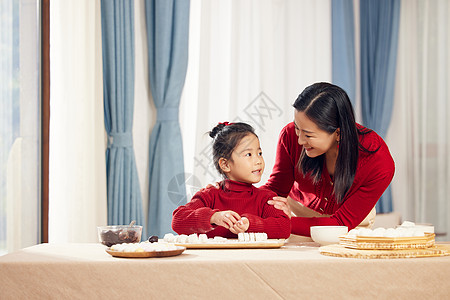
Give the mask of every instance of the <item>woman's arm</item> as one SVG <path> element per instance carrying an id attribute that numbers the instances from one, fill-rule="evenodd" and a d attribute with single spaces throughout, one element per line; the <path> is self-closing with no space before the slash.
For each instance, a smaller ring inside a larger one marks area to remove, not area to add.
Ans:
<path id="1" fill-rule="evenodd" d="M 334 214 L 329 217 L 312 218 L 298 217 L 291 217 L 292 233 L 299 235 L 310 236 L 310 226 L 339 225 L 347 226 L 349 230 L 354 228 L 360 224 L 370 212 L 390 183 L 393 177 L 395 169 L 394 163 L 390 154 L 381 156 L 374 155 L 372 160 L 361 164 L 366 168 L 362 171 L 368 176 L 357 186 L 351 188 L 345 201 Z"/>

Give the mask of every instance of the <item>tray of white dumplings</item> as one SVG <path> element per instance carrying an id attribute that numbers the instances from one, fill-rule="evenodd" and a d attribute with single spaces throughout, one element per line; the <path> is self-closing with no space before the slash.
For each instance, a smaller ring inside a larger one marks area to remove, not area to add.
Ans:
<path id="1" fill-rule="evenodd" d="M 364 228 L 354 228 L 345 235 L 339 237 L 340 242 L 339 244 L 347 248 L 366 250 L 384 250 L 391 249 L 395 250 L 400 249 L 423 249 L 433 247 L 435 244 L 435 240 L 434 227 L 431 225 L 417 225 L 412 222 L 406 221 L 395 228 L 378 228 L 374 229 Z"/>
<path id="2" fill-rule="evenodd" d="M 285 243 L 285 239 L 268 239 L 267 234 L 265 233 L 259 233 L 239 233 L 237 239 L 231 239 L 218 236 L 209 239 L 206 234 L 175 235 L 171 233 L 165 234 L 164 241 L 170 243 L 174 243 L 175 245 L 193 249 L 212 249 L 217 248 L 224 249 L 231 248 L 229 249 L 260 248 L 281 248 Z"/>

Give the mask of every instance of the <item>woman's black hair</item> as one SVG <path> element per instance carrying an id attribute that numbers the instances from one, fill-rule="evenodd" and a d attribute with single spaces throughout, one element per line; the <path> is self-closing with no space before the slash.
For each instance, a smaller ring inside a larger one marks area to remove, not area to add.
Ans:
<path id="1" fill-rule="evenodd" d="M 353 183 L 358 161 L 359 149 L 371 152 L 361 146 L 359 142 L 359 134 L 366 134 L 371 130 L 359 131 L 356 126 L 353 108 L 347 93 L 341 88 L 330 83 L 320 82 L 311 85 L 304 89 L 295 101 L 293 105 L 296 110 L 300 112 L 304 112 L 308 118 L 314 122 L 320 129 L 332 134 L 339 128 L 339 151 L 335 167 L 334 180 L 334 192 L 337 202 L 341 203 Z M 299 171 L 305 176 L 310 176 L 316 184 L 321 180 L 321 174 L 325 158 L 324 154 L 314 158 L 309 158 L 303 148 L 298 164 Z"/>
<path id="2" fill-rule="evenodd" d="M 243 138 L 249 134 L 253 134 L 257 137 L 253 127 L 245 123 L 240 122 L 236 123 L 230 123 L 226 122 L 224 123 L 220 123 L 213 128 L 209 133 L 209 135 L 213 140 L 212 150 L 213 154 L 213 161 L 216 168 L 219 173 L 225 177 L 226 177 L 225 173 L 221 170 L 219 163 L 220 158 L 224 158 L 230 161 L 232 153 L 241 140 Z"/>

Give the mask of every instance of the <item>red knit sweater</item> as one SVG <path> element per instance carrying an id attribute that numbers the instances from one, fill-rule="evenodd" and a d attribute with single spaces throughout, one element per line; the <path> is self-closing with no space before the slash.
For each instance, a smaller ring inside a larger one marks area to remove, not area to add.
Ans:
<path id="1" fill-rule="evenodd" d="M 360 136 L 360 143 L 368 150 L 379 150 L 372 154 L 360 150 L 354 181 L 341 204 L 337 204 L 334 195 L 332 181 L 324 164 L 320 182 L 316 184 L 308 177 L 304 178 L 297 168 L 297 164 L 303 147 L 298 144 L 298 140 L 293 123 L 289 123 L 281 132 L 277 146 L 276 161 L 271 175 L 267 183 L 262 187 L 273 191 L 283 197 L 291 196 L 291 198 L 320 213 L 330 215 L 330 217 L 307 218 L 301 217 L 295 217 L 291 218 L 292 233 L 305 236 L 310 236 L 310 226 L 323 225 L 341 225 L 348 226 L 349 230 L 360 224 L 374 206 L 393 178 L 395 167 L 387 146 L 380 136 L 373 131 Z M 365 129 L 361 125 L 357 124 L 359 129 Z"/>
<path id="2" fill-rule="evenodd" d="M 206 233 L 208 237 L 220 236 L 228 238 L 237 238 L 237 236 L 227 229 L 221 226 L 214 226 L 210 224 L 211 217 L 216 211 L 231 210 L 236 212 L 242 217 L 247 217 L 249 221 L 249 227 L 247 232 L 266 232 L 269 238 L 288 238 L 290 234 L 290 222 L 288 216 L 271 205 L 267 204 L 267 201 L 277 195 L 270 191 L 256 188 L 251 184 L 242 183 L 230 180 L 226 180 L 221 183 L 221 189 L 214 188 L 205 189 L 196 193 L 190 202 L 185 205 L 178 207 L 173 213 L 172 226 L 173 230 L 179 234 Z"/>

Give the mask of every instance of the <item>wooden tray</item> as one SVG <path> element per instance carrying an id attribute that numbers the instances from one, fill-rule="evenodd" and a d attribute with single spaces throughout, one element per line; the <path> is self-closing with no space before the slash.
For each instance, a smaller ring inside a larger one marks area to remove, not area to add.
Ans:
<path id="1" fill-rule="evenodd" d="M 369 237 L 351 236 L 345 235 L 339 237 L 340 241 L 339 244 L 348 248 L 366 250 L 385 250 L 389 249 L 393 250 L 408 249 L 425 249 L 434 246 L 435 242 L 435 233 L 425 233 L 425 236 L 419 237 L 400 237 L 396 238 L 378 237 Z"/>
<path id="2" fill-rule="evenodd" d="M 278 248 L 282 247 L 285 243 L 285 239 L 269 239 L 265 241 L 245 242 L 240 242 L 236 239 L 229 239 L 225 242 L 217 242 L 195 243 L 197 244 L 189 243 L 175 243 L 175 245 L 185 247 L 191 249 L 241 249 L 248 248 L 246 249 L 257 248 Z"/>
<path id="3" fill-rule="evenodd" d="M 162 257 L 166 257 L 179 255 L 184 252 L 186 248 L 185 247 L 177 246 L 176 250 L 157 251 L 145 252 L 125 252 L 113 251 L 108 248 L 106 252 L 115 257 L 128 258 L 143 258 Z"/>
<path id="4" fill-rule="evenodd" d="M 444 256 L 450 255 L 450 245 L 436 245 L 432 247 L 425 249 L 413 249 L 391 250 L 366 250 L 350 249 L 343 246 L 343 245 L 334 244 L 332 245 L 323 246 L 319 248 L 319 252 L 324 255 L 330 256 L 352 258 L 377 259 L 384 259 L 407 258 L 429 257 Z"/>

